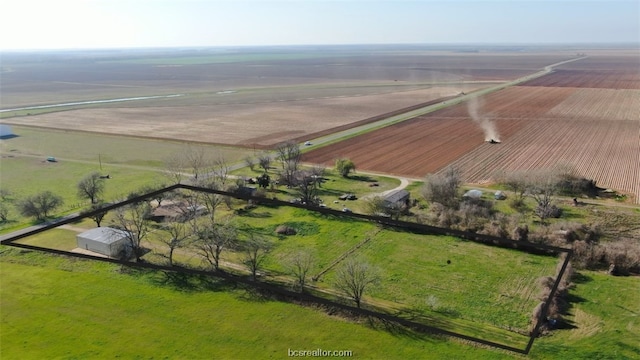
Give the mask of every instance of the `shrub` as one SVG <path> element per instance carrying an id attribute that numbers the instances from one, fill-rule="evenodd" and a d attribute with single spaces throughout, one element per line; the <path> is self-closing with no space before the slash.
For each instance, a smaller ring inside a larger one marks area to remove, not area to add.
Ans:
<path id="1" fill-rule="evenodd" d="M 515 240 L 524 241 L 528 241 L 528 237 L 529 231 L 528 225 L 524 224 L 526 225 L 519 225 L 514 228 L 513 233 L 513 239 Z"/>
<path id="2" fill-rule="evenodd" d="M 295 229 L 286 225 L 280 225 L 275 229 L 275 233 L 279 235 L 294 235 L 298 232 Z"/>
<path id="3" fill-rule="evenodd" d="M 430 174 L 425 179 L 425 184 L 422 189 L 422 196 L 428 201 L 432 203 L 439 203 L 448 208 L 455 209 L 459 206 L 459 189 L 462 182 L 461 173 L 457 168 L 449 167 L 444 172 L 437 174 Z"/>
<path id="4" fill-rule="evenodd" d="M 630 273 L 640 273 L 640 245 L 637 240 L 627 239 L 623 239 L 613 242 L 608 242 L 601 245 L 604 250 L 604 260 L 609 264 L 614 266 L 616 276 L 617 275 L 627 275 Z"/>

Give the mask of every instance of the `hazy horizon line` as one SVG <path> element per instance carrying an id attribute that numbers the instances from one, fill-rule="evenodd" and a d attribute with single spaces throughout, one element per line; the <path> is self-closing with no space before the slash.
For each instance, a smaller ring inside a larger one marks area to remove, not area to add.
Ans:
<path id="1" fill-rule="evenodd" d="M 66 51 L 107 51 L 130 50 L 159 50 L 182 49 L 218 49 L 261 48 L 284 48 L 307 47 L 364 47 L 368 46 L 375 47 L 390 47 L 394 46 L 401 47 L 506 47 L 579 47 L 588 47 L 611 46 L 640 49 L 640 43 L 629 41 L 609 41 L 607 42 L 445 42 L 423 43 L 342 43 L 278 44 L 208 45 L 142 46 L 102 47 L 36 48 L 14 48 L 0 49 L 0 52 L 43 52 Z"/>

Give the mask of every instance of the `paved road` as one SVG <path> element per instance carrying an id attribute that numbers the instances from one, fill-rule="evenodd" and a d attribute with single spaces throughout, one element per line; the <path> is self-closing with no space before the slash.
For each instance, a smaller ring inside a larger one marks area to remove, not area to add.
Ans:
<path id="1" fill-rule="evenodd" d="M 49 225 L 69 219 L 75 217 L 79 216 L 79 213 L 74 213 L 62 217 L 39 224 L 35 225 L 9 233 L 0 236 L 0 242 L 4 242 L 6 240 L 10 238 L 30 232 Z"/>
<path id="2" fill-rule="evenodd" d="M 548 65 L 543 69 L 537 72 L 517 79 L 512 81 L 503 83 L 487 88 L 478 90 L 458 97 L 454 99 L 447 100 L 418 109 L 394 116 L 372 123 L 367 124 L 314 139 L 309 140 L 313 145 L 307 146 L 301 145 L 301 149 L 315 149 L 343 139 L 351 137 L 356 134 L 368 132 L 383 127 L 407 120 L 445 108 L 456 105 L 476 97 L 483 96 L 502 89 L 520 84 L 551 73 L 555 67 L 568 63 L 584 59 L 588 57 L 584 56 Z"/>

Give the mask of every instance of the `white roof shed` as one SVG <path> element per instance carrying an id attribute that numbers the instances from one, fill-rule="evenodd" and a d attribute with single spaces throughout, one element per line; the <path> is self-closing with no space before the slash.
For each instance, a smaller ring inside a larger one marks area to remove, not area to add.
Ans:
<path id="1" fill-rule="evenodd" d="M 87 250 L 111 257 L 119 257 L 123 252 L 128 252 L 128 248 L 130 247 L 129 238 L 130 233 L 122 230 L 106 227 L 98 227 L 76 235 L 78 248 Z"/>
<path id="2" fill-rule="evenodd" d="M 9 137 L 10 137 L 15 135 L 12 130 L 12 128 L 8 125 L 4 124 L 0 124 L 0 138 Z"/>

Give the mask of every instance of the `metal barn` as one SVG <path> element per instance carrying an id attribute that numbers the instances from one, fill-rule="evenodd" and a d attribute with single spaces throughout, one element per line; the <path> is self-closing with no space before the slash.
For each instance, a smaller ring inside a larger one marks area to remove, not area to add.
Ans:
<path id="1" fill-rule="evenodd" d="M 128 232 L 122 230 L 106 227 L 98 227 L 76 235 L 78 248 L 87 250 L 111 257 L 118 257 L 129 252 L 130 245 L 129 234 Z"/>

